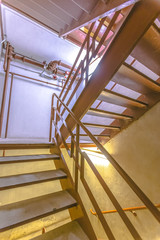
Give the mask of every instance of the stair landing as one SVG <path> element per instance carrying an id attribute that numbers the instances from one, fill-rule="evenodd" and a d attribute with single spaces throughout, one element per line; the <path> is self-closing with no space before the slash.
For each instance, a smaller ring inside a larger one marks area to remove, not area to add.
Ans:
<path id="1" fill-rule="evenodd" d="M 31 240 L 89 240 L 89 239 L 84 232 L 80 226 L 76 221 L 73 221 L 60 227 L 54 230 L 37 237 Z"/>

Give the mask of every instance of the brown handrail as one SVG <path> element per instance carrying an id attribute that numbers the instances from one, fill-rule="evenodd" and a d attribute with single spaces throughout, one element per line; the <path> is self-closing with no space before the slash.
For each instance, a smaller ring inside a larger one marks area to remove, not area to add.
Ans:
<path id="1" fill-rule="evenodd" d="M 90 138 L 95 144 L 98 148 L 118 172 L 122 177 L 128 184 L 137 195 L 147 207 L 158 221 L 159 223 L 160 221 L 160 213 L 158 210 L 150 200 L 137 185 L 122 168 L 116 161 L 108 152 L 100 143 L 92 134 L 83 124 L 74 114 L 62 101 L 54 92 L 53 96 L 55 96 L 58 100 L 64 107 L 68 112 L 70 116 L 74 119 L 76 123 L 80 125 L 80 126 L 84 131 Z"/>
<path id="2" fill-rule="evenodd" d="M 131 211 L 140 210 L 147 209 L 147 207 L 145 206 L 137 206 L 139 207 L 135 207 L 123 208 L 123 211 Z M 114 210 L 102 211 L 102 214 L 114 213 L 118 211 L 116 209 Z M 92 214 L 93 215 L 97 215 L 96 211 L 95 213 L 91 208 L 90 211 Z M 155 207 L 160 208 L 160 204 L 155 204 Z"/>
<path id="3" fill-rule="evenodd" d="M 86 191 L 94 207 L 104 229 L 109 239 L 115 239 L 108 225 L 105 220 L 101 211 L 88 185 L 88 184 L 84 178 L 84 160 L 86 160 L 92 171 L 106 193 L 115 207 L 117 211 L 126 225 L 128 229 L 134 238 L 135 239 L 142 239 L 125 213 L 117 200 L 100 174 L 86 153 L 81 151 L 78 145 L 77 147 L 77 142 L 79 138 L 79 132 L 76 136 L 76 140 L 74 139 L 74 135 L 59 111 L 60 110 L 52 106 L 53 112 L 53 118 L 51 119 L 51 123 L 54 119 L 55 130 L 55 135 L 54 139 L 57 144 L 58 141 L 62 141 L 69 155 L 74 159 L 75 163 L 75 173 L 78 169 L 80 172 L 81 180 Z M 160 214 L 158 210 L 150 200 L 129 176 L 121 167 L 115 160 L 99 142 L 83 124 L 74 114 L 63 102 L 56 94 L 53 94 L 52 102 L 56 98 L 59 103 L 65 108 L 70 116 L 74 119 L 75 123 L 79 125 L 83 130 L 99 149 L 108 160 L 122 177 L 128 184 L 146 206 L 160 223 Z M 71 138 L 71 151 L 69 148 L 57 124 L 60 120 L 67 129 Z M 74 146 L 76 146 L 76 152 L 80 153 L 81 160 L 81 164 L 80 166 L 77 160 L 77 155 L 74 154 Z M 78 183 L 76 182 L 75 190 L 79 189 L 78 188 Z M 77 172 L 75 177 L 77 178 Z"/>
<path id="4" fill-rule="evenodd" d="M 103 34 L 102 38 L 101 39 L 96 48 L 92 46 L 94 46 L 94 41 L 91 42 L 91 45 L 90 42 L 90 34 L 92 30 L 93 26 L 91 25 L 84 41 L 81 49 L 80 50 L 80 54 L 85 45 L 84 43 L 87 43 L 87 51 L 85 56 L 83 60 L 80 62 L 78 68 L 77 66 L 78 71 L 81 70 L 81 75 L 79 79 L 66 104 L 68 106 L 76 93 L 82 81 L 85 80 L 85 85 L 87 84 L 89 75 L 88 76 L 89 71 L 88 73 L 90 63 L 92 60 L 92 58 L 96 57 L 96 56 L 112 28 L 114 24 L 120 13 L 120 11 L 117 11 L 112 18 L 109 25 Z M 64 95 L 62 99 L 62 101 L 64 101 L 68 94 L 76 79 L 77 73 L 77 71 L 76 71 L 69 85 L 67 90 Z M 95 40 L 100 30 L 104 23 L 106 18 L 102 18 L 93 36 L 93 41 L 94 39 Z M 85 72 L 86 72 L 86 78 L 83 77 Z M 63 115 L 65 111 L 65 109 L 63 109 L 62 114 Z M 69 81 L 70 73 L 67 80 L 68 81 Z M 73 66 L 76 64 L 77 58 Z M 79 54 L 77 57 L 80 56 Z M 61 93 L 60 96 L 61 98 Z M 86 61 L 86 65 L 85 63 Z"/>
<path id="5" fill-rule="evenodd" d="M 92 51 L 92 57 L 95 49 L 93 48 L 94 44 L 94 40 L 95 40 L 106 18 L 102 18 L 99 24 L 99 25 L 94 34 L 93 39 L 91 46 L 89 46 L 89 40 L 91 32 L 95 24 L 95 22 L 92 23 L 90 27 L 83 43 L 78 54 L 73 66 L 70 72 L 65 85 L 63 86 L 66 86 L 76 65 L 81 54 L 84 48 L 86 43 L 87 43 L 87 50 L 86 55 L 83 60 L 79 63 L 79 65 L 77 69 L 80 70 L 81 68 L 81 73 L 85 71 L 86 71 L 87 77 L 86 77 L 88 80 L 88 67 L 90 62 L 92 58 L 91 56 L 89 59 L 89 52 Z M 75 80 L 77 75 L 77 71 L 76 71 L 70 84 L 62 99 L 64 102 L 64 100 L 66 97 L 73 84 L 74 80 Z M 83 79 L 83 75 L 82 73 L 80 80 L 79 81 L 79 85 L 82 80 Z M 60 98 L 62 95 L 64 90 L 63 88 L 60 94 Z M 86 66 L 84 69 L 84 63 L 86 60 Z M 76 90 L 76 87 L 74 91 L 72 94 L 72 96 L 73 96 Z M 76 86 L 77 88 L 80 86 L 77 84 L 78 86 Z M 71 96 L 70 99 L 72 98 Z"/>
<path id="6" fill-rule="evenodd" d="M 66 87 L 73 72 L 80 56 L 84 48 L 85 44 L 87 40 L 87 35 L 84 41 L 81 46 L 80 50 L 72 67 L 67 79 L 65 83 L 64 87 L 61 92 L 59 96 L 61 98 L 62 95 L 65 89 L 65 87 Z M 90 28 L 89 33 L 90 35 L 90 32 L 93 28 L 95 23 L 92 23 Z"/>

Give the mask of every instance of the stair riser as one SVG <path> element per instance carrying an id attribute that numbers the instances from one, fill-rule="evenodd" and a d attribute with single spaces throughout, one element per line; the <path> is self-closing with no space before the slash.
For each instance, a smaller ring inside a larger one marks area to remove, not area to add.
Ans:
<path id="1" fill-rule="evenodd" d="M 55 167 L 54 161 L 52 160 L 44 160 L 46 161 L 41 161 L 27 162 L 15 163 L 5 164 L 1 164 L 0 166 L 1 170 L 0 173 L 0 177 L 2 177 L 14 175 L 29 173 L 45 171 L 57 169 Z"/>
<path id="2" fill-rule="evenodd" d="M 1 191 L 1 195 L 0 206 L 3 206 L 8 204 L 13 203 L 32 198 L 45 195 L 47 194 L 56 192 L 62 190 L 62 188 L 59 180 L 54 180 L 56 181 L 50 181 L 26 186 L 9 189 Z"/>
<path id="3" fill-rule="evenodd" d="M 12 156 L 27 155 L 31 155 L 46 154 L 50 154 L 50 149 L 12 149 L 10 150 L 0 150 L 0 156 L 4 156 L 3 155 L 5 152 L 5 156 Z"/>
<path id="4" fill-rule="evenodd" d="M 56 176 L 58 177 L 54 178 L 56 177 L 52 178 L 43 180 L 38 180 L 33 182 L 19 183 L 21 184 L 12 185 L 8 186 L 0 187 L 0 191 L 3 190 L 7 190 L 20 187 L 25 187 L 26 186 L 38 184 L 47 182 L 59 180 L 67 178 L 63 176 L 61 177 Z"/>

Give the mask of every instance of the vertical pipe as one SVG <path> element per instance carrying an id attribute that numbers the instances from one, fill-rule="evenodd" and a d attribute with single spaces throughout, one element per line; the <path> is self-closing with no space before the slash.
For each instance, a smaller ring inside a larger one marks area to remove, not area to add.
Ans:
<path id="1" fill-rule="evenodd" d="M 3 150 L 3 157 L 5 157 L 5 150 Z"/>
<path id="2" fill-rule="evenodd" d="M 84 157 L 82 153 L 81 156 L 81 162 L 80 175 L 81 180 L 84 179 Z"/>
<path id="3" fill-rule="evenodd" d="M 1 38 L 3 43 L 2 44 L 1 55 L 2 53 L 2 51 L 4 47 L 4 42 L 3 41 L 5 40 L 4 37 L 3 25 L 2 14 L 2 8 L 1 4 L 2 6 L 1 0 L 0 1 L 0 20 L 1 34 Z"/>
<path id="4" fill-rule="evenodd" d="M 10 54 L 8 54 L 7 59 L 7 66 L 5 75 L 5 79 L 3 93 L 2 100 L 1 109 L 0 114 L 1 112 L 0 119 L 0 139 L 2 136 L 2 129 L 3 121 L 5 106 L 7 92 L 7 88 L 8 82 L 9 73 L 11 58 Z M 11 53 L 12 48 L 10 45 L 9 48 L 8 52 Z"/>
<path id="5" fill-rule="evenodd" d="M 11 100 L 12 92 L 13 80 L 14 76 L 12 73 L 11 78 L 11 82 L 10 89 L 9 100 L 8 107 L 7 118 L 6 129 L 5 134 L 5 138 L 7 138 L 8 132 L 9 117 L 10 115 L 10 108 Z"/>
<path id="6" fill-rule="evenodd" d="M 6 65 L 7 57 L 8 53 L 9 43 L 7 42 L 5 54 L 3 68 L 5 72 L 6 70 Z"/>
<path id="7" fill-rule="evenodd" d="M 71 157 L 73 157 L 74 153 L 74 142 L 73 141 L 74 139 L 71 135 Z"/>

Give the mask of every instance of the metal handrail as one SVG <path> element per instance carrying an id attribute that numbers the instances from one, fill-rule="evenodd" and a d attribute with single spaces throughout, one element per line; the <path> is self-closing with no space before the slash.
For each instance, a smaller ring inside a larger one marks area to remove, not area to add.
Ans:
<path id="1" fill-rule="evenodd" d="M 133 211 L 147 209 L 147 207 L 145 206 L 139 206 L 135 207 L 123 208 L 123 211 L 128 211 L 132 212 Z M 118 211 L 116 210 L 109 210 L 105 211 L 102 211 L 102 214 L 115 213 Z M 93 215 L 97 215 L 96 211 L 95 213 L 91 208 L 90 211 L 92 214 Z M 160 204 L 156 204 L 154 205 L 158 208 L 160 208 Z"/>
<path id="2" fill-rule="evenodd" d="M 90 35 L 93 28 L 95 24 L 95 22 L 92 23 L 89 29 L 84 41 L 82 45 L 75 61 L 66 81 L 64 87 L 61 92 L 59 96 L 62 100 L 63 101 L 66 99 L 70 89 L 72 88 L 73 84 L 77 78 L 78 73 L 80 72 L 81 74 L 68 100 L 67 101 L 66 105 L 68 106 L 73 98 L 73 97 L 77 91 L 82 81 L 84 80 L 86 85 L 89 79 L 89 66 L 92 60 L 98 53 L 108 35 L 112 28 L 120 13 L 120 11 L 117 11 L 112 18 L 107 28 L 104 32 L 97 46 L 95 48 L 95 40 L 99 33 L 106 19 L 106 17 L 105 17 L 101 19 L 97 28 L 93 36 L 92 41 L 90 41 Z M 75 72 L 65 93 L 64 92 L 64 90 L 67 85 L 75 67 L 80 57 L 82 52 L 85 47 L 86 44 L 86 53 L 85 57 L 81 61 L 78 66 L 76 72 Z M 63 109 L 62 114 L 63 115 L 65 111 L 65 109 Z M 84 73 L 86 73 L 86 77 L 84 79 Z M 56 106 L 60 108 L 61 108 L 61 104 L 60 106 Z M 62 94 L 64 93 L 64 96 Z"/>
<path id="3" fill-rule="evenodd" d="M 59 135 L 68 152 L 73 158 L 75 161 L 75 165 L 76 171 L 80 170 L 81 174 L 81 180 L 87 192 L 101 222 L 104 228 L 107 228 L 106 234 L 109 232 L 109 239 L 115 239 L 109 227 L 106 223 L 102 213 L 85 179 L 84 178 L 84 159 L 87 161 L 90 167 L 103 188 L 107 194 L 123 220 L 128 228 L 130 232 L 135 239 L 141 239 L 141 238 L 127 216 L 124 212 L 117 200 L 96 168 L 86 153 L 82 152 L 79 146 L 79 128 L 81 127 L 83 130 L 103 154 L 112 165 L 137 195 L 150 211 L 156 219 L 160 222 L 160 212 L 150 200 L 136 184 L 122 168 L 116 161 L 91 133 L 75 115 L 64 103 L 58 96 L 54 93 L 52 97 L 52 104 L 55 96 L 57 98 L 57 102 L 59 102 L 67 111 L 69 115 L 73 118 L 75 122 L 77 127 L 76 136 L 76 142 L 74 139 L 74 135 L 61 115 L 61 114 L 57 108 L 53 107 L 53 103 L 51 108 L 55 110 L 54 111 L 53 118 L 56 112 L 56 118 L 54 122 L 56 129 L 55 140 L 58 134 Z M 61 132 L 61 129 L 58 128 L 57 123 L 60 119 L 70 133 L 71 139 L 71 152 L 69 149 Z M 78 152 L 81 157 L 81 167 L 78 163 Z M 76 145 L 76 156 L 74 156 L 73 151 L 74 145 Z M 78 173 L 75 177 L 75 182 L 78 181 Z M 77 143 L 78 140 L 78 145 Z M 77 190 L 77 185 L 76 188 Z"/>

